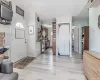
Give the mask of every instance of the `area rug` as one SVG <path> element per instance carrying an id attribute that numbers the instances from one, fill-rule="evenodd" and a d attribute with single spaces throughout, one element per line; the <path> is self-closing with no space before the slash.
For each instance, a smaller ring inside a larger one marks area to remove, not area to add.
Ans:
<path id="1" fill-rule="evenodd" d="M 23 59 L 18 61 L 19 62 L 14 63 L 14 68 L 21 69 L 23 69 L 35 59 L 34 57 L 27 57 Z"/>

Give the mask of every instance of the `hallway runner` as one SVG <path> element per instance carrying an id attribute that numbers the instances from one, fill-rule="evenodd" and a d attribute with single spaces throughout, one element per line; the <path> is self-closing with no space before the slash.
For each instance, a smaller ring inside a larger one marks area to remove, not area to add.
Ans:
<path id="1" fill-rule="evenodd" d="M 14 64 L 14 68 L 21 69 L 23 69 L 35 59 L 34 57 L 27 57 L 25 58 L 21 60 L 20 60 Z"/>

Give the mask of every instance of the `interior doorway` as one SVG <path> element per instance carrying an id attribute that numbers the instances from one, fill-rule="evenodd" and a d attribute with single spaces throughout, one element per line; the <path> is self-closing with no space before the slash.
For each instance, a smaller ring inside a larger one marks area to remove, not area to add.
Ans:
<path id="1" fill-rule="evenodd" d="M 72 52 L 74 52 L 74 47 L 75 49 L 74 45 L 75 37 L 74 31 L 75 32 L 74 30 L 76 26 L 72 26 L 72 34 L 71 32 L 72 36 Z"/>
<path id="2" fill-rule="evenodd" d="M 79 36 L 79 28 L 77 27 L 75 27 L 73 31 L 74 37 L 74 42 L 73 43 L 74 47 L 73 51 L 79 53 L 79 39 L 80 41 Z"/>
<path id="3" fill-rule="evenodd" d="M 58 46 L 58 51 L 59 55 L 70 55 L 70 24 L 68 23 L 61 23 L 63 24 L 59 24 L 59 38 L 58 43 L 59 41 Z"/>
<path id="4" fill-rule="evenodd" d="M 83 27 L 82 28 L 82 54 L 84 50 L 89 50 L 89 26 L 85 26 Z"/>

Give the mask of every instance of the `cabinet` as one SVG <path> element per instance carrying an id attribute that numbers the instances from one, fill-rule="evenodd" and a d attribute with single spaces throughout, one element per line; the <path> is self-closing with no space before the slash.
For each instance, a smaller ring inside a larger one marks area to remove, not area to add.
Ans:
<path id="1" fill-rule="evenodd" d="M 52 22 L 52 26 L 53 30 L 52 28 L 53 32 L 53 38 L 52 42 L 53 46 L 52 44 L 53 55 L 56 55 L 56 22 Z"/>
<path id="2" fill-rule="evenodd" d="M 83 58 L 83 66 L 84 74 L 88 80 L 100 80 L 100 53 L 95 52 L 91 51 L 84 51 Z"/>

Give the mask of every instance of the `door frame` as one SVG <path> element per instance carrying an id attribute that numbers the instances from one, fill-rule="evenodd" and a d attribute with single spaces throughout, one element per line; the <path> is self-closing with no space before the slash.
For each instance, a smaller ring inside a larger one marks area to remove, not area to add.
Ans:
<path id="1" fill-rule="evenodd" d="M 65 25 L 69 25 L 69 38 L 70 36 L 69 43 L 69 53 L 70 57 L 72 57 L 71 48 L 71 30 L 70 32 L 71 27 L 70 23 L 59 23 L 58 26 L 58 37 L 59 35 L 59 30 L 60 26 Z M 59 53 L 58 51 L 57 56 Z"/>

